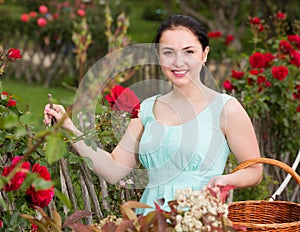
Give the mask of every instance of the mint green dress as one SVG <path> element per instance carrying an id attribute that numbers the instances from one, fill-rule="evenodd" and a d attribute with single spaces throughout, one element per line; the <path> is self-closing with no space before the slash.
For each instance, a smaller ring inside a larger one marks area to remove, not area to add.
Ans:
<path id="1" fill-rule="evenodd" d="M 191 120 L 182 124 L 173 126 L 164 126 L 156 120 L 153 111 L 153 107 L 156 100 L 160 95 L 153 96 L 143 101 L 141 105 L 140 115 L 144 128 L 139 147 L 139 159 L 148 172 L 148 183 L 140 200 L 141 202 L 154 207 L 154 202 L 158 202 L 158 199 L 164 198 L 164 204 L 159 206 L 165 210 L 169 210 L 168 201 L 174 200 L 175 191 L 179 189 L 191 188 L 194 190 L 199 190 L 206 186 L 212 177 L 223 174 L 226 163 L 230 150 L 225 137 L 220 127 L 220 116 L 227 101 L 233 97 L 226 94 L 218 94 L 210 104 L 194 118 Z M 154 209 L 137 209 L 137 214 L 146 214 Z"/>

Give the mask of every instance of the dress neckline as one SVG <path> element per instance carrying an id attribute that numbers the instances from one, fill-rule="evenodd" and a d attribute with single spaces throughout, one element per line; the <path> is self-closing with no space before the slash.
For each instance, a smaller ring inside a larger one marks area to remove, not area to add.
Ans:
<path id="1" fill-rule="evenodd" d="M 206 112 L 214 105 L 221 94 L 217 94 L 211 102 L 205 107 L 196 115 L 191 119 L 179 124 L 175 125 L 165 125 L 160 122 L 157 120 L 155 115 L 153 111 L 154 111 L 154 106 L 159 96 L 160 98 L 161 94 L 158 94 L 154 96 L 154 98 L 151 111 L 151 115 L 154 120 L 154 121 L 167 128 L 173 128 L 180 127 L 191 122 L 195 120 L 201 116 Z"/>

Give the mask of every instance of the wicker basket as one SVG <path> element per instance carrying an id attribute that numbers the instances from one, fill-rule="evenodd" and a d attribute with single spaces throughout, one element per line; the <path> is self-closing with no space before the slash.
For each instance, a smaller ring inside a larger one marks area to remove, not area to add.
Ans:
<path id="1" fill-rule="evenodd" d="M 229 213 L 228 218 L 236 224 L 247 228 L 247 231 L 289 232 L 300 232 L 300 204 L 284 201 L 270 201 L 262 200 L 258 201 L 251 200 L 247 201 L 243 201 L 231 203 L 229 206 Z M 261 163 L 271 164 L 279 167 L 288 172 L 297 182 L 300 186 L 300 177 L 292 168 L 285 164 L 279 161 L 273 159 L 265 158 L 258 158 L 246 161 L 241 164 L 235 169 L 232 171 L 234 172 L 247 167 L 254 164 Z"/>

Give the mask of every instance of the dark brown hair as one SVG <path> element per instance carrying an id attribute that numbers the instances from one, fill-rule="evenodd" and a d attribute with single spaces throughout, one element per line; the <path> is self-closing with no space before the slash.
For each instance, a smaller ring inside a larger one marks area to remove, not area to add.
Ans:
<path id="1" fill-rule="evenodd" d="M 202 46 L 203 50 L 209 45 L 209 40 L 207 34 L 207 32 L 204 26 L 204 25 L 194 18 L 190 16 L 184 15 L 171 15 L 162 22 L 157 30 L 157 34 L 153 41 L 155 44 L 156 48 L 160 41 L 163 32 L 167 30 L 171 30 L 175 28 L 175 27 L 179 27 L 181 26 L 189 29 L 198 39 Z"/>

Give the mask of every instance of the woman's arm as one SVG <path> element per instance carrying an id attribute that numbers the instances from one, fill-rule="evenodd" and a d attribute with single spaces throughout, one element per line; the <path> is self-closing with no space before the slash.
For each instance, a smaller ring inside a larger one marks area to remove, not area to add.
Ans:
<path id="1" fill-rule="evenodd" d="M 75 149 L 81 156 L 90 158 L 92 160 L 93 164 L 94 171 L 110 183 L 117 183 L 121 179 L 127 175 L 135 166 L 137 162 L 136 159 L 136 155 L 138 151 L 138 146 L 139 142 L 143 129 L 141 121 L 138 117 L 130 121 L 127 129 L 124 135 L 119 143 L 111 153 L 111 154 L 99 148 L 95 151 L 90 147 L 85 144 L 82 140 L 78 142 L 72 144 Z M 59 105 L 54 105 L 52 110 L 47 104 L 44 111 L 44 120 L 45 124 L 50 124 L 50 117 L 55 117 L 58 122 L 63 120 L 62 127 L 72 132 L 77 136 L 81 136 L 82 132 L 78 130 L 72 121 L 67 115 L 65 110 L 63 106 Z"/>
<path id="2" fill-rule="evenodd" d="M 235 99 L 231 99 L 233 100 L 229 100 L 225 106 L 221 116 L 221 127 L 223 130 L 227 140 L 232 153 L 234 154 L 238 163 L 240 163 L 249 159 L 256 158 L 260 157 L 260 153 L 258 144 L 253 126 L 251 121 L 248 115 L 241 104 Z M 262 164 L 257 164 L 231 174 L 227 174 L 222 176 L 215 177 L 209 182 L 209 186 L 224 185 L 233 185 L 239 188 L 247 187 L 252 186 L 259 184 L 262 178 Z"/>

